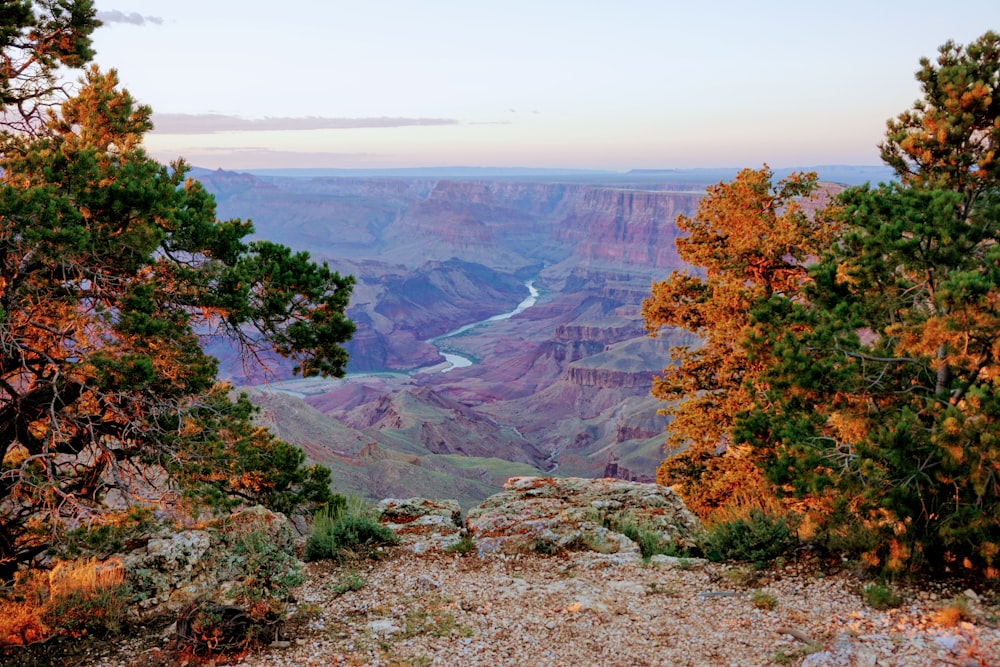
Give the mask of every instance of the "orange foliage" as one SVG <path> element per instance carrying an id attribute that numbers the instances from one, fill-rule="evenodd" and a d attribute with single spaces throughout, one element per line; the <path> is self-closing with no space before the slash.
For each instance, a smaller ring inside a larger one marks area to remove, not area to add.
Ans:
<path id="1" fill-rule="evenodd" d="M 702 276 L 675 271 L 667 280 L 653 284 L 651 296 L 643 302 L 643 314 L 651 336 L 663 327 L 682 328 L 702 338 L 702 345 L 672 348 L 671 363 L 654 382 L 652 394 L 667 403 L 662 412 L 671 417 L 666 450 L 675 454 L 659 467 L 658 481 L 676 486 L 693 510 L 703 515 L 722 505 L 736 493 L 769 494 L 768 485 L 756 469 L 749 452 L 737 453 L 731 435 L 735 416 L 753 405 L 767 387 L 760 381 L 766 360 L 750 358 L 741 343 L 755 331 L 749 316 L 754 305 L 777 293 L 795 298 L 807 279 L 806 264 L 832 239 L 833 224 L 808 213 L 817 206 L 807 199 L 817 187 L 815 174 L 794 174 L 773 186 L 773 174 L 766 166 L 759 170 L 743 170 L 734 181 L 709 187 L 694 217 L 678 216 L 677 227 L 687 235 L 677 240 L 678 254 L 688 263 L 704 270 Z"/>

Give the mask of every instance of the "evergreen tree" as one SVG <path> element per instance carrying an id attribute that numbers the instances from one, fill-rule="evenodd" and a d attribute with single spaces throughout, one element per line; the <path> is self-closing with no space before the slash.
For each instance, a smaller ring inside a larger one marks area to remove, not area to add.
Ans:
<path id="1" fill-rule="evenodd" d="M 672 364 L 654 382 L 652 394 L 669 404 L 662 412 L 670 417 L 667 448 L 674 453 L 658 467 L 658 482 L 675 486 L 692 509 L 705 517 L 740 493 L 743 497 L 771 493 L 755 466 L 755 453 L 731 438 L 735 416 L 750 408 L 765 387 L 759 378 L 768 360 L 748 354 L 742 343 L 754 327 L 749 318 L 753 307 L 777 294 L 796 300 L 807 277 L 805 262 L 829 242 L 831 227 L 811 215 L 801 203 L 816 190 L 816 174 L 794 175 L 774 185 L 772 172 L 766 166 L 759 170 L 742 170 L 732 182 L 709 187 L 694 217 L 678 216 L 677 227 L 686 235 L 676 240 L 679 257 L 700 270 L 696 273 L 675 271 L 667 280 L 653 285 L 652 294 L 642 305 L 646 326 L 653 334 L 662 327 L 679 327 L 700 337 L 701 345 L 672 348 Z"/>
<path id="2" fill-rule="evenodd" d="M 244 240 L 253 231 L 249 222 L 216 220 L 214 199 L 186 175 L 189 168 L 180 161 L 168 167 L 151 160 L 140 144 L 150 126 L 150 111 L 118 88 L 116 74 L 89 69 L 78 93 L 48 112 L 44 125 L 6 134 L 0 162 L 0 524 L 0 578 L 9 578 L 18 566 L 43 550 L 65 525 L 87 525 L 134 503 L 226 506 L 250 501 L 288 512 L 305 503 L 330 501 L 329 471 L 315 466 L 303 468 L 303 453 L 251 423 L 253 410 L 246 398 L 231 400 L 229 388 L 216 382 L 217 361 L 202 352 L 201 340 L 211 335 L 227 338 L 250 360 L 266 347 L 294 361 L 302 375 L 343 375 L 347 357 L 341 345 L 352 335 L 353 325 L 344 315 L 353 281 L 309 260 L 308 254 L 268 242 Z M 32 82 L 48 77 L 54 64 L 78 65 L 90 55 L 87 35 L 94 24 L 89 2 L 7 2 L 0 10 L 0 45 L 4 56 L 55 33 L 59 48 L 37 43 L 33 52 L 42 71 L 22 87 L 7 70 L 4 98 L 11 105 L 32 94 Z M 70 27 L 50 34 L 35 28 L 48 25 L 46 16 L 56 16 Z"/>
<path id="3" fill-rule="evenodd" d="M 30 131 L 38 128 L 44 121 L 44 110 L 61 101 L 62 86 L 55 72 L 59 67 L 80 68 L 94 57 L 90 35 L 100 25 L 91 0 L 4 0 L 0 5 L 0 106 L 3 124 L 21 131 Z"/>
<path id="4" fill-rule="evenodd" d="M 1000 135 L 1000 108 L 991 97 L 1000 84 L 1000 37 L 989 32 L 967 48 L 945 43 L 936 67 L 925 59 L 918 75 L 926 96 L 890 125 L 882 153 L 899 174 L 902 183 L 846 190 L 832 212 L 842 232 L 812 269 L 802 302 L 777 297 L 758 307 L 752 318 L 767 334 L 747 343 L 748 351 L 774 360 L 763 377 L 769 389 L 751 410 L 738 417 L 733 436 L 767 453 L 762 463 L 771 481 L 799 494 L 823 498 L 830 512 L 825 532 L 833 542 L 851 546 L 870 563 L 895 570 L 958 564 L 994 572 L 1000 553 L 1000 362 L 1000 173 L 994 155 Z"/>

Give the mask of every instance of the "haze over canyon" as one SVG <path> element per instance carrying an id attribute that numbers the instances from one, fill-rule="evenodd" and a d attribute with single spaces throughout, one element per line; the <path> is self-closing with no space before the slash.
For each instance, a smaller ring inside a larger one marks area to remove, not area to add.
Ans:
<path id="1" fill-rule="evenodd" d="M 222 362 L 222 372 L 263 407 L 263 418 L 281 437 L 302 447 L 310 459 L 332 468 L 335 490 L 371 497 L 455 497 L 467 507 L 494 493 L 508 476 L 540 472 L 588 477 L 607 476 L 650 481 L 662 456 L 664 420 L 649 393 L 652 379 L 669 361 L 669 346 L 698 343 L 687 333 L 664 331 L 656 338 L 647 337 L 639 310 L 652 285 L 683 265 L 675 251 L 676 216 L 693 214 L 707 184 L 730 178 L 735 170 L 598 173 L 447 171 L 342 174 L 275 172 L 259 174 L 196 170 L 195 175 L 217 199 L 219 218 L 251 218 L 258 236 L 304 250 L 357 281 L 348 311 L 357 326 L 346 380 L 293 379 L 289 370 L 274 362 L 270 376 L 245 366 L 225 348 L 209 347 Z M 888 178 L 880 168 L 820 168 L 821 179 L 847 184 Z"/>

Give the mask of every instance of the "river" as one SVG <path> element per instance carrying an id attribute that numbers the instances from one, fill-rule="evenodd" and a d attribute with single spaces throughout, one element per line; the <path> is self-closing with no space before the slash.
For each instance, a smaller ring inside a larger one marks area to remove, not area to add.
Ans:
<path id="1" fill-rule="evenodd" d="M 512 311 L 496 315 L 480 321 L 464 325 L 454 330 L 439 336 L 428 339 L 424 341 L 437 347 L 439 351 L 449 365 L 444 368 L 439 372 L 445 373 L 458 368 L 470 366 L 475 362 L 470 358 L 450 352 L 446 352 L 438 345 L 439 341 L 459 335 L 478 327 L 494 322 L 508 319 L 523 312 L 535 304 L 540 293 L 534 286 L 534 281 L 527 281 L 525 285 L 529 291 L 529 295 L 518 304 Z"/>
<path id="2" fill-rule="evenodd" d="M 443 368 L 438 370 L 436 366 L 415 370 L 410 373 L 421 373 L 435 370 L 444 373 L 458 368 L 470 366 L 474 363 L 473 359 L 451 352 L 444 352 L 438 344 L 442 340 L 460 335 L 475 328 L 491 323 L 508 319 L 525 311 L 536 303 L 540 293 L 534 286 L 534 281 L 524 283 L 530 294 L 511 311 L 493 316 L 483 320 L 464 325 L 452 331 L 424 341 L 437 347 L 448 364 Z M 321 377 L 270 382 L 256 387 L 266 391 L 291 394 L 300 397 L 322 393 L 352 378 L 370 376 L 405 377 L 409 373 L 387 371 L 376 372 L 348 373 L 344 379 L 323 378 Z"/>

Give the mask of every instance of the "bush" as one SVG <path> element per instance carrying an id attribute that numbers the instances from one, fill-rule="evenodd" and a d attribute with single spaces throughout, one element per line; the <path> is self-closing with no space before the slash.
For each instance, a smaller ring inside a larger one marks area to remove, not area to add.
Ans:
<path id="1" fill-rule="evenodd" d="M 338 597 L 347 593 L 361 590 L 368 582 L 355 572 L 351 571 L 342 575 L 336 584 L 333 585 L 331 589 L 334 595 Z"/>
<path id="2" fill-rule="evenodd" d="M 457 541 L 446 547 L 446 552 L 463 555 L 467 555 L 476 552 L 476 546 L 472 534 L 466 530 L 462 530 Z"/>
<path id="3" fill-rule="evenodd" d="M 863 588 L 863 597 L 866 603 L 873 608 L 882 610 L 900 606 L 902 603 L 902 599 L 894 591 L 891 587 L 877 583 L 870 583 Z"/>
<path id="4" fill-rule="evenodd" d="M 778 603 L 777 598 L 772 595 L 760 590 L 756 590 L 751 595 L 751 603 L 755 608 L 763 610 L 772 610 L 777 608 Z"/>
<path id="5" fill-rule="evenodd" d="M 85 553 L 93 553 L 105 555 L 120 553 L 129 548 L 131 544 L 146 537 L 158 527 L 151 508 L 140 506 L 134 506 L 125 512 L 109 516 L 100 523 L 67 531 L 65 543 L 61 545 L 64 557 L 76 558 Z M 60 553 L 54 546 L 52 553 Z"/>
<path id="6" fill-rule="evenodd" d="M 31 570 L 18 578 L 6 599 L 0 600 L 0 646 L 32 643 L 60 634 L 78 636 L 86 634 L 103 636 L 120 632 L 125 623 L 129 588 L 125 581 L 123 567 L 116 561 L 102 562 L 90 559 L 57 564 L 48 574 Z"/>
<path id="7" fill-rule="evenodd" d="M 248 615 L 251 619 L 272 621 L 284 617 L 284 602 L 290 598 L 292 589 L 303 583 L 304 576 L 294 555 L 274 542 L 265 531 L 259 529 L 235 536 L 229 546 L 229 566 L 238 572 L 241 582 L 233 591 L 237 602 L 246 606 Z"/>
<path id="8" fill-rule="evenodd" d="M 703 552 L 708 559 L 713 561 L 738 560 L 752 562 L 756 565 L 762 565 L 794 548 L 798 543 L 796 531 L 797 519 L 789 515 L 778 515 L 754 509 L 748 512 L 746 517 L 720 522 L 708 527 L 704 540 Z"/>
<path id="9" fill-rule="evenodd" d="M 626 518 L 613 527 L 614 529 L 629 538 L 639 546 L 643 560 L 648 561 L 653 555 L 661 555 L 676 556 L 680 554 L 675 544 L 671 541 L 663 538 L 662 534 L 651 522 Z"/>
<path id="10" fill-rule="evenodd" d="M 340 560 L 351 554 L 373 557 L 376 547 L 386 545 L 398 544 L 398 537 L 388 528 L 379 524 L 375 519 L 370 508 L 359 501 L 352 500 L 338 513 L 325 508 L 315 514 L 312 529 L 306 544 L 304 556 L 307 561 L 326 559 Z"/>
<path id="11" fill-rule="evenodd" d="M 220 605 L 204 599 L 200 599 L 193 602 L 181 611 L 176 624 L 177 646 L 182 658 L 193 657 L 195 664 L 216 664 L 216 661 L 224 663 L 244 655 L 252 642 L 263 639 L 264 625 L 247 615 L 245 611 L 235 606 Z M 190 660 L 182 660 L 181 664 L 189 664 Z"/>

